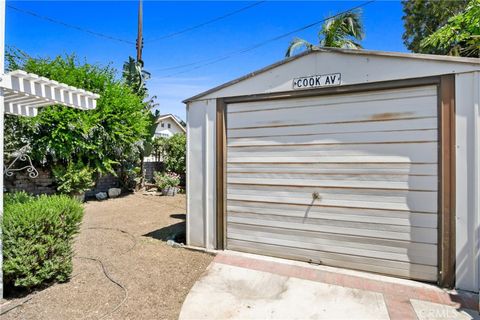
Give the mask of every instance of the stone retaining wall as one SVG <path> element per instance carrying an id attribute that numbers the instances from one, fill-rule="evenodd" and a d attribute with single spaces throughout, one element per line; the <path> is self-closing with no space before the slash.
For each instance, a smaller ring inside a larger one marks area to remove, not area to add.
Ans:
<path id="1" fill-rule="evenodd" d="M 40 169 L 38 177 L 34 178 L 30 178 L 26 172 L 17 172 L 11 177 L 4 177 L 4 187 L 7 192 L 24 191 L 30 194 L 36 195 L 45 194 L 52 194 L 56 193 L 56 185 L 50 171 Z M 109 188 L 120 187 L 120 182 L 118 178 L 110 174 L 108 174 L 99 178 L 94 189 L 86 192 L 86 196 L 93 196 L 99 192 L 106 192 Z"/>
<path id="2" fill-rule="evenodd" d="M 4 176 L 4 187 L 7 192 L 24 191 L 30 194 L 36 195 L 45 194 L 52 194 L 56 193 L 56 186 L 53 178 L 49 170 L 38 169 L 39 174 L 37 178 L 30 178 L 27 172 L 17 172 L 11 177 Z M 118 178 L 108 173 L 107 175 L 100 177 L 97 181 L 95 188 L 86 192 L 86 197 L 91 197 L 100 192 L 107 192 L 109 188 L 119 188 L 121 184 Z M 144 162 L 145 176 L 147 182 L 153 182 L 154 172 L 163 170 L 163 162 Z"/>
<path id="3" fill-rule="evenodd" d="M 54 181 L 49 171 L 38 169 L 39 174 L 37 178 L 30 178 L 27 172 L 16 172 L 12 177 L 8 177 L 4 176 L 4 188 L 9 192 L 24 191 L 30 194 L 36 195 L 43 194 L 52 194 L 56 192 Z"/>

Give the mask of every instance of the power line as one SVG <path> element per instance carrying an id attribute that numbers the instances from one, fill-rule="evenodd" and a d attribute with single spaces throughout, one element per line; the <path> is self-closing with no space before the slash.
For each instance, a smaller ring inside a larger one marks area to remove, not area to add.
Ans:
<path id="1" fill-rule="evenodd" d="M 259 1 L 241 8 L 223 15 L 212 19 L 207 21 L 181 30 L 168 34 L 151 39 L 150 39 L 146 42 L 149 42 L 166 39 L 174 37 L 179 35 L 202 27 L 215 22 L 222 20 L 226 18 L 247 10 L 254 7 L 255 7 L 267 1 Z"/>
<path id="2" fill-rule="evenodd" d="M 99 37 L 106 39 L 120 42 L 128 44 L 135 44 L 135 42 L 115 37 L 98 32 L 89 30 L 82 27 L 77 26 L 58 20 L 45 16 L 39 14 L 35 12 L 19 8 L 9 4 L 5 5 L 11 9 L 15 10 L 21 13 L 45 20 L 49 22 L 64 26 L 65 27 L 77 30 L 86 33 Z"/>
<path id="3" fill-rule="evenodd" d="M 35 12 L 24 9 L 19 8 L 13 5 L 7 4 L 8 8 L 15 10 L 21 13 L 45 20 L 49 22 L 90 34 L 99 37 L 129 44 L 135 44 L 135 42 L 115 37 L 105 34 L 87 29 L 45 16 L 39 14 Z M 191 31 L 213 23 L 224 19 L 252 8 L 257 6 L 267 1 L 265 0 L 263 1 L 259 1 L 223 15 L 193 26 L 168 34 L 155 38 L 147 40 L 150 42 L 171 38 Z"/>
<path id="4" fill-rule="evenodd" d="M 236 55 L 242 54 L 251 51 L 268 44 L 289 36 L 317 25 L 326 21 L 330 19 L 335 18 L 341 15 L 358 9 L 366 6 L 376 1 L 377 0 L 371 0 L 358 5 L 353 7 L 347 10 L 343 11 L 331 16 L 311 23 L 296 29 L 261 42 L 237 51 L 234 51 L 219 57 L 215 58 L 206 59 L 194 62 L 188 64 L 180 65 L 165 68 L 162 70 L 167 70 L 178 69 L 183 68 L 190 65 L 198 65 L 189 69 L 171 74 L 159 78 L 169 78 L 176 75 L 182 74 L 210 65 L 217 63 L 230 58 Z"/>
<path id="5" fill-rule="evenodd" d="M 151 70 L 156 72 L 159 71 L 166 71 L 171 70 L 180 69 L 191 66 L 197 65 L 202 63 L 206 63 L 213 60 L 214 60 L 218 59 L 214 57 L 212 58 L 208 58 L 185 64 L 177 65 L 172 66 L 163 68 L 155 69 Z"/>

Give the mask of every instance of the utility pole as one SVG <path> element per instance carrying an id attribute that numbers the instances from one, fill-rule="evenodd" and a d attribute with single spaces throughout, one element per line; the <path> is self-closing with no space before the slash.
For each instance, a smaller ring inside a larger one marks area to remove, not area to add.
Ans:
<path id="1" fill-rule="evenodd" d="M 136 45 L 137 53 L 137 62 L 139 62 L 143 65 L 142 57 L 143 41 L 143 4 L 142 0 L 139 0 L 138 15 L 138 28 Z"/>
<path id="2" fill-rule="evenodd" d="M 137 63 L 141 66 L 142 70 L 144 65 L 142 60 L 143 38 L 143 4 L 142 0 L 139 0 L 138 13 L 138 20 L 137 39 L 136 43 L 137 55 L 137 59 L 136 57 Z M 141 180 L 140 185 L 142 189 L 145 184 L 145 180 L 146 172 L 144 168 L 144 150 L 143 148 L 140 154 L 141 162 L 140 160 Z M 143 86 L 143 74 L 140 74 L 140 81 Z"/>

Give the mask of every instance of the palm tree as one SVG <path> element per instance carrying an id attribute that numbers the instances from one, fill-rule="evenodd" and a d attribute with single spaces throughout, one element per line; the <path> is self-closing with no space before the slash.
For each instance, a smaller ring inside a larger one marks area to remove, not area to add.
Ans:
<path id="1" fill-rule="evenodd" d="M 349 12 L 341 14 L 333 18 L 326 20 L 318 34 L 319 40 L 319 45 L 317 46 L 312 44 L 304 39 L 296 38 L 290 43 L 286 53 L 286 57 L 292 56 L 295 50 L 304 46 L 309 51 L 310 51 L 319 47 L 330 47 L 356 49 L 360 49 L 363 47 L 356 41 L 361 41 L 363 38 L 363 26 L 361 20 L 359 11 Z"/>

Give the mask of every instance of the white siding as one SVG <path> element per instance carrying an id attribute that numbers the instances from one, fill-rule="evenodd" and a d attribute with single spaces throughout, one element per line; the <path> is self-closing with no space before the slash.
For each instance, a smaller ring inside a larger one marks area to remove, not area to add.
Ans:
<path id="1" fill-rule="evenodd" d="M 158 123 L 155 132 L 155 136 L 162 137 L 170 137 L 177 133 L 184 133 L 184 131 L 179 127 L 177 123 L 176 122 L 169 118 L 165 118 Z M 162 122 L 164 125 L 164 127 L 161 126 Z M 170 128 L 168 128 L 168 125 L 170 125 Z"/>
<path id="2" fill-rule="evenodd" d="M 273 92 L 288 91 L 292 90 L 292 79 L 308 75 L 342 73 L 342 85 L 346 85 L 399 79 L 403 79 L 472 71 L 480 69 L 479 64 L 458 63 L 441 61 L 414 59 L 410 59 L 402 57 L 390 57 L 358 55 L 330 52 L 318 52 L 287 63 L 265 72 L 256 74 L 255 76 L 219 90 L 200 98 L 201 99 L 211 99 L 211 98 Z"/>
<path id="3" fill-rule="evenodd" d="M 192 103 L 187 110 L 187 243 L 192 246 L 202 247 L 206 248 L 213 249 L 215 244 L 215 192 L 216 188 L 215 183 L 215 125 L 216 105 L 215 100 Z"/>
<path id="4" fill-rule="evenodd" d="M 315 261 L 330 265 L 341 266 L 436 282 L 437 275 L 438 155 L 438 103 L 436 86 L 392 90 L 295 99 L 229 104 L 227 108 L 227 248 L 236 250 Z M 320 200 L 312 201 L 312 195 L 315 191 L 320 194 Z M 408 170 L 415 165 L 414 173 Z"/>
<path id="5" fill-rule="evenodd" d="M 456 75 L 456 142 L 457 146 L 456 165 L 456 247 L 457 254 L 456 269 L 456 284 L 458 288 L 479 292 L 480 286 L 479 272 L 480 265 L 479 261 L 480 257 L 480 211 L 479 207 L 480 191 L 480 176 L 479 172 L 480 160 L 480 117 L 479 113 L 480 93 L 480 74 L 476 73 Z"/>

